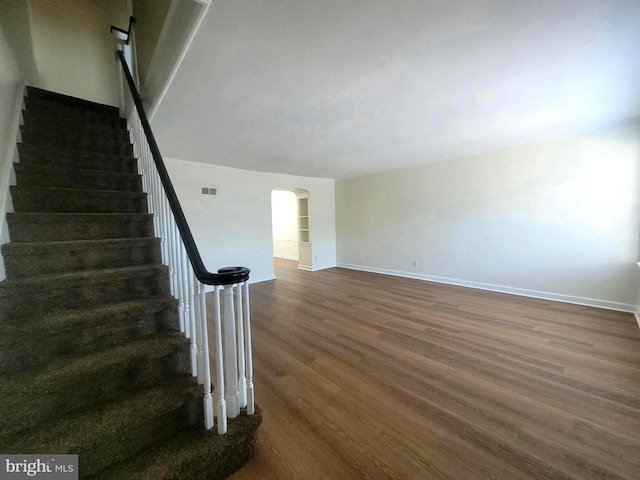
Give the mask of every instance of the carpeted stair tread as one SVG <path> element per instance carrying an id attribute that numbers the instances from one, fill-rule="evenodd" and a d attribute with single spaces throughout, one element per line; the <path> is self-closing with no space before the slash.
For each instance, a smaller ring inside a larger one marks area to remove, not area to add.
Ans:
<path id="1" fill-rule="evenodd" d="M 152 238 L 136 238 L 130 239 L 82 240 L 77 241 L 8 243 L 1 247 L 5 262 L 6 277 L 10 279 L 29 276 L 111 268 L 157 264 L 161 264 L 160 239 Z"/>
<path id="2" fill-rule="evenodd" d="M 63 359 L 95 352 L 164 332 L 180 330 L 180 324 L 177 300 L 169 295 L 104 304 L 79 310 L 71 310 L 30 316 L 26 318 L 10 317 L 0 323 L 0 348 L 6 352 L 0 356 L 0 374 L 24 371 L 44 366 L 58 359 Z M 14 338 L 28 338 L 31 340 L 15 346 Z"/>
<path id="3" fill-rule="evenodd" d="M 257 447 L 257 431 L 262 421 L 262 411 L 257 404 L 254 415 L 248 417 L 244 412 L 237 418 L 228 420 L 228 432 L 223 435 L 218 435 L 215 429 L 210 431 L 185 431 L 169 440 L 99 474 L 95 480 L 125 479 L 132 480 L 204 480 L 225 479 L 247 463 L 252 457 Z"/>
<path id="4" fill-rule="evenodd" d="M 0 379 L 0 411 L 12 413 L 0 417 L 0 442 L 15 441 L 19 433 L 67 414 L 112 400 L 135 388 L 152 385 L 177 376 L 188 376 L 190 366 L 188 342 L 179 332 L 169 332 L 75 358 L 58 360 L 37 371 L 4 374 Z M 74 401 L 68 401 L 71 393 Z"/>
<path id="5" fill-rule="evenodd" d="M 49 428 L 35 431 L 30 435 L 16 441 L 9 447 L 2 450 L 24 453 L 36 453 L 49 452 L 79 454 L 80 466 L 79 470 L 82 478 L 89 477 L 112 464 L 131 458 L 152 445 L 176 435 L 188 427 L 195 427 L 202 419 L 202 403 L 200 399 L 202 387 L 194 383 L 190 377 L 176 379 L 154 388 L 148 389 L 95 409 L 90 410 L 78 415 L 63 418 Z M 70 402 L 74 398 L 71 393 Z"/>
<path id="6" fill-rule="evenodd" d="M 142 246 L 154 246 L 159 244 L 160 239 L 156 238 L 138 238 L 126 239 L 110 239 L 90 240 L 68 241 L 36 242 L 9 243 L 2 245 L 2 255 L 23 255 L 46 254 L 58 254 L 71 251 L 75 252 L 94 249 L 99 249 L 116 248 L 121 249 Z"/>
<path id="7" fill-rule="evenodd" d="M 45 164 L 16 163 L 14 167 L 17 184 L 23 186 L 57 187 L 62 188 L 80 188 L 100 190 L 110 190 L 142 192 L 141 176 L 136 173 L 126 173 L 110 171 L 85 169 Z"/>
<path id="8" fill-rule="evenodd" d="M 153 215 L 145 213 L 136 214 L 126 213 L 46 213 L 24 212 L 10 212 L 6 217 L 12 242 L 81 240 L 92 240 L 112 238 L 130 238 L 149 237 L 153 236 Z"/>
<path id="9" fill-rule="evenodd" d="M 83 271 L 68 273 L 41 275 L 23 278 L 9 279 L 0 284 L 0 316 L 16 316 L 23 317 L 48 311 L 55 311 L 69 309 L 81 309 L 89 305 L 96 305 L 137 298 L 142 298 L 168 294 L 167 268 L 162 265 L 146 265 L 142 266 Z M 33 296 L 25 295 L 24 292 L 36 292 Z"/>
<path id="10" fill-rule="evenodd" d="M 47 165 L 47 164 L 60 166 L 86 169 L 90 170 L 113 171 L 125 173 L 138 173 L 136 160 L 131 156 L 124 156 L 103 154 L 92 152 L 83 152 L 71 149 L 31 144 L 18 143 L 18 147 L 20 162 L 21 165 L 32 164 Z"/>
<path id="11" fill-rule="evenodd" d="M 140 192 L 136 192 L 112 190 L 98 190 L 77 188 L 51 187 L 11 186 L 10 190 L 12 195 L 14 211 L 19 212 L 35 212 L 82 213 L 147 213 L 147 194 Z"/>
<path id="12" fill-rule="evenodd" d="M 44 100 L 62 105 L 72 106 L 86 110 L 91 110 L 100 112 L 104 112 L 110 115 L 114 115 L 119 116 L 119 111 L 118 107 L 99 103 L 92 101 L 71 96 L 60 93 L 42 89 L 31 86 L 26 86 L 27 98 L 34 101 L 40 100 Z"/>
<path id="13" fill-rule="evenodd" d="M 117 155 L 133 155 L 133 147 L 128 141 L 124 142 L 120 140 L 113 140 L 101 138 L 77 136 L 77 135 L 70 136 L 53 133 L 32 130 L 27 127 L 21 127 L 21 139 L 23 143 L 27 143 L 43 145 L 47 145 L 75 150 L 101 153 Z"/>

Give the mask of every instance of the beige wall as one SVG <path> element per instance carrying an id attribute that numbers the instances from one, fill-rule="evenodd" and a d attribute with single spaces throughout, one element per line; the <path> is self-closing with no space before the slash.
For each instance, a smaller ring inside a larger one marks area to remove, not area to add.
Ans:
<path id="1" fill-rule="evenodd" d="M 0 0 L 0 22 L 4 30 L 6 40 L 15 60 L 17 66 L 26 83 L 30 85 L 37 85 L 39 80 L 38 71 L 34 55 L 31 28 L 31 18 L 29 2 L 24 0 Z"/>
<path id="2" fill-rule="evenodd" d="M 109 105 L 118 105 L 115 63 L 115 43 L 109 30 L 112 24 L 125 28 L 128 24 L 128 9 L 126 0 L 31 0 L 32 16 L 32 30 L 35 59 L 40 75 L 39 87 Z"/>
<path id="3" fill-rule="evenodd" d="M 382 174 L 336 181 L 338 264 L 467 285 L 632 310 L 637 303 L 640 270 L 636 265 L 638 248 L 640 211 L 640 147 L 638 122 L 575 137 L 555 140 Z"/>
<path id="4" fill-rule="evenodd" d="M 147 72 L 167 13 L 171 4 L 171 0 L 133 0 L 133 14 L 136 20 L 135 28 L 136 36 L 137 63 L 138 67 L 140 82 L 143 86 Z"/>

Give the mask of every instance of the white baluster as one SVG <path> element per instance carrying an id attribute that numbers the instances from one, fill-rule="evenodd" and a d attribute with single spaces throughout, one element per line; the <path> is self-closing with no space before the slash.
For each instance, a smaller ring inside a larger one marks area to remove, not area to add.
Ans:
<path id="1" fill-rule="evenodd" d="M 171 295 L 174 296 L 175 288 L 174 276 L 172 274 L 172 265 L 173 261 L 171 239 L 171 220 L 166 201 L 163 195 L 162 197 L 158 199 L 160 206 L 159 214 L 162 216 L 162 222 L 164 226 L 164 233 L 167 255 L 167 265 L 169 270 L 170 288 Z"/>
<path id="2" fill-rule="evenodd" d="M 249 287 L 248 282 L 244 281 L 242 284 L 244 295 L 244 322 L 245 344 L 246 367 L 247 383 L 247 414 L 251 415 L 255 413 L 255 400 L 253 378 L 252 347 L 251 333 L 250 316 Z"/>
<path id="3" fill-rule="evenodd" d="M 224 434 L 227 430 L 227 419 L 225 395 L 224 380 L 223 350 L 222 343 L 222 323 L 220 307 L 220 287 L 215 286 L 215 310 L 216 350 L 216 414 L 218 426 L 218 434 Z"/>
<path id="4" fill-rule="evenodd" d="M 191 338 L 192 334 L 191 332 L 190 311 L 190 298 L 189 294 L 190 270 L 187 255 L 183 242 L 180 240 L 180 253 L 182 269 L 181 270 L 182 275 L 180 281 L 182 288 L 182 293 L 185 315 L 185 334 L 186 338 Z"/>
<path id="5" fill-rule="evenodd" d="M 184 263 L 182 243 L 179 231 L 176 223 L 175 242 L 176 256 L 177 260 L 176 265 L 176 275 L 177 291 L 176 291 L 179 302 L 179 307 L 181 322 L 181 331 L 188 337 L 187 333 L 188 327 L 188 318 L 186 310 L 186 296 L 184 288 L 186 287 L 184 280 Z"/>
<path id="6" fill-rule="evenodd" d="M 199 375 L 197 355 L 197 339 L 198 335 L 196 327 L 196 303 L 194 300 L 195 288 L 195 275 L 190 265 L 189 264 L 188 275 L 188 299 L 190 308 L 189 309 L 189 318 L 191 335 L 190 340 L 190 352 L 192 375 L 197 378 Z"/>
<path id="7" fill-rule="evenodd" d="M 203 400 L 204 404 L 205 426 L 206 429 L 211 429 L 214 424 L 214 419 L 213 404 L 211 388 L 211 375 L 209 359 L 208 336 L 208 329 L 206 311 L 206 302 L 204 285 L 198 282 L 198 290 L 200 298 L 201 321 L 202 343 L 206 346 L 203 349 L 203 360 L 204 398 Z"/>
<path id="8" fill-rule="evenodd" d="M 226 382 L 225 386 L 226 394 L 227 410 L 229 418 L 236 418 L 239 414 L 238 389 L 238 378 L 237 359 L 235 321 L 233 298 L 233 289 L 232 285 L 225 285 L 222 292 L 224 317 L 224 348 L 225 378 Z"/>
<path id="9" fill-rule="evenodd" d="M 172 295 L 176 298 L 178 297 L 176 263 L 177 265 L 176 244 L 176 225 L 167 200 L 165 198 L 165 206 L 166 212 L 169 222 L 169 236 L 168 238 L 171 262 L 170 263 L 170 274 L 173 280 L 173 286 Z M 184 320 L 181 313 L 181 331 L 184 331 Z"/>
<path id="10" fill-rule="evenodd" d="M 161 244 L 162 248 L 164 263 L 166 266 L 170 266 L 170 260 L 168 236 L 168 232 L 167 217 L 163 202 L 164 194 L 159 184 L 159 179 L 154 169 L 153 168 L 155 198 L 155 207 L 156 215 L 159 219 Z M 170 284 L 171 286 L 172 279 L 170 275 Z M 152 162 L 150 158 L 148 162 Z M 171 287 L 171 291 L 173 291 L 173 287 Z"/>
<path id="11" fill-rule="evenodd" d="M 197 370 L 197 380 L 199 384 L 204 384 L 204 362 L 203 364 L 204 348 L 202 338 L 202 319 L 203 313 L 201 307 L 199 291 L 200 282 L 196 278 L 194 273 L 195 294 L 194 298 L 196 322 L 196 338 L 197 352 L 196 356 Z"/>
<path id="12" fill-rule="evenodd" d="M 240 408 L 246 407 L 247 403 L 246 390 L 245 361 L 244 339 L 243 311 L 243 297 L 241 283 L 236 286 L 236 302 L 237 324 L 237 348 L 238 370 L 238 399 Z"/>

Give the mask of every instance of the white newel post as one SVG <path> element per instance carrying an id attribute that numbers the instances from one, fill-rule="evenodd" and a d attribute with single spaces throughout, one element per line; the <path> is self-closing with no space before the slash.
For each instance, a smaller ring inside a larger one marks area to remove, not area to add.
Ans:
<path id="1" fill-rule="evenodd" d="M 244 295 L 244 323 L 245 345 L 246 365 L 247 387 L 247 414 L 252 416 L 255 412 L 255 400 L 253 378 L 252 347 L 250 317 L 249 286 L 247 281 L 241 283 Z"/>
<path id="2" fill-rule="evenodd" d="M 224 349 L 226 402 L 228 407 L 227 411 L 229 418 L 234 418 L 238 416 L 240 409 L 238 399 L 238 377 L 235 320 L 233 298 L 233 285 L 225 285 L 222 292 L 223 300 L 224 322 Z"/>
<path id="3" fill-rule="evenodd" d="M 243 303 L 242 284 L 236 284 L 236 302 L 237 324 L 237 347 L 238 369 L 238 391 L 239 395 L 238 399 L 240 408 L 244 408 L 247 404 L 245 366 L 245 355 L 244 340 L 245 342 L 243 319 Z"/>
<path id="4" fill-rule="evenodd" d="M 215 286 L 215 316 L 216 344 L 216 413 L 218 425 L 218 433 L 223 435 L 227 430 L 227 413 L 225 397 L 223 356 L 222 335 L 222 326 L 220 302 L 220 287 Z"/>

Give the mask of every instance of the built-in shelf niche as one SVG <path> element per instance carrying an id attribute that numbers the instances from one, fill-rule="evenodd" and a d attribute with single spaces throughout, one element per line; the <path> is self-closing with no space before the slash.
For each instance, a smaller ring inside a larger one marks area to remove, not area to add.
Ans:
<path id="1" fill-rule="evenodd" d="M 301 198 L 298 198 L 299 232 L 299 243 L 310 243 L 310 233 L 309 210 L 309 199 L 305 197 Z"/>

